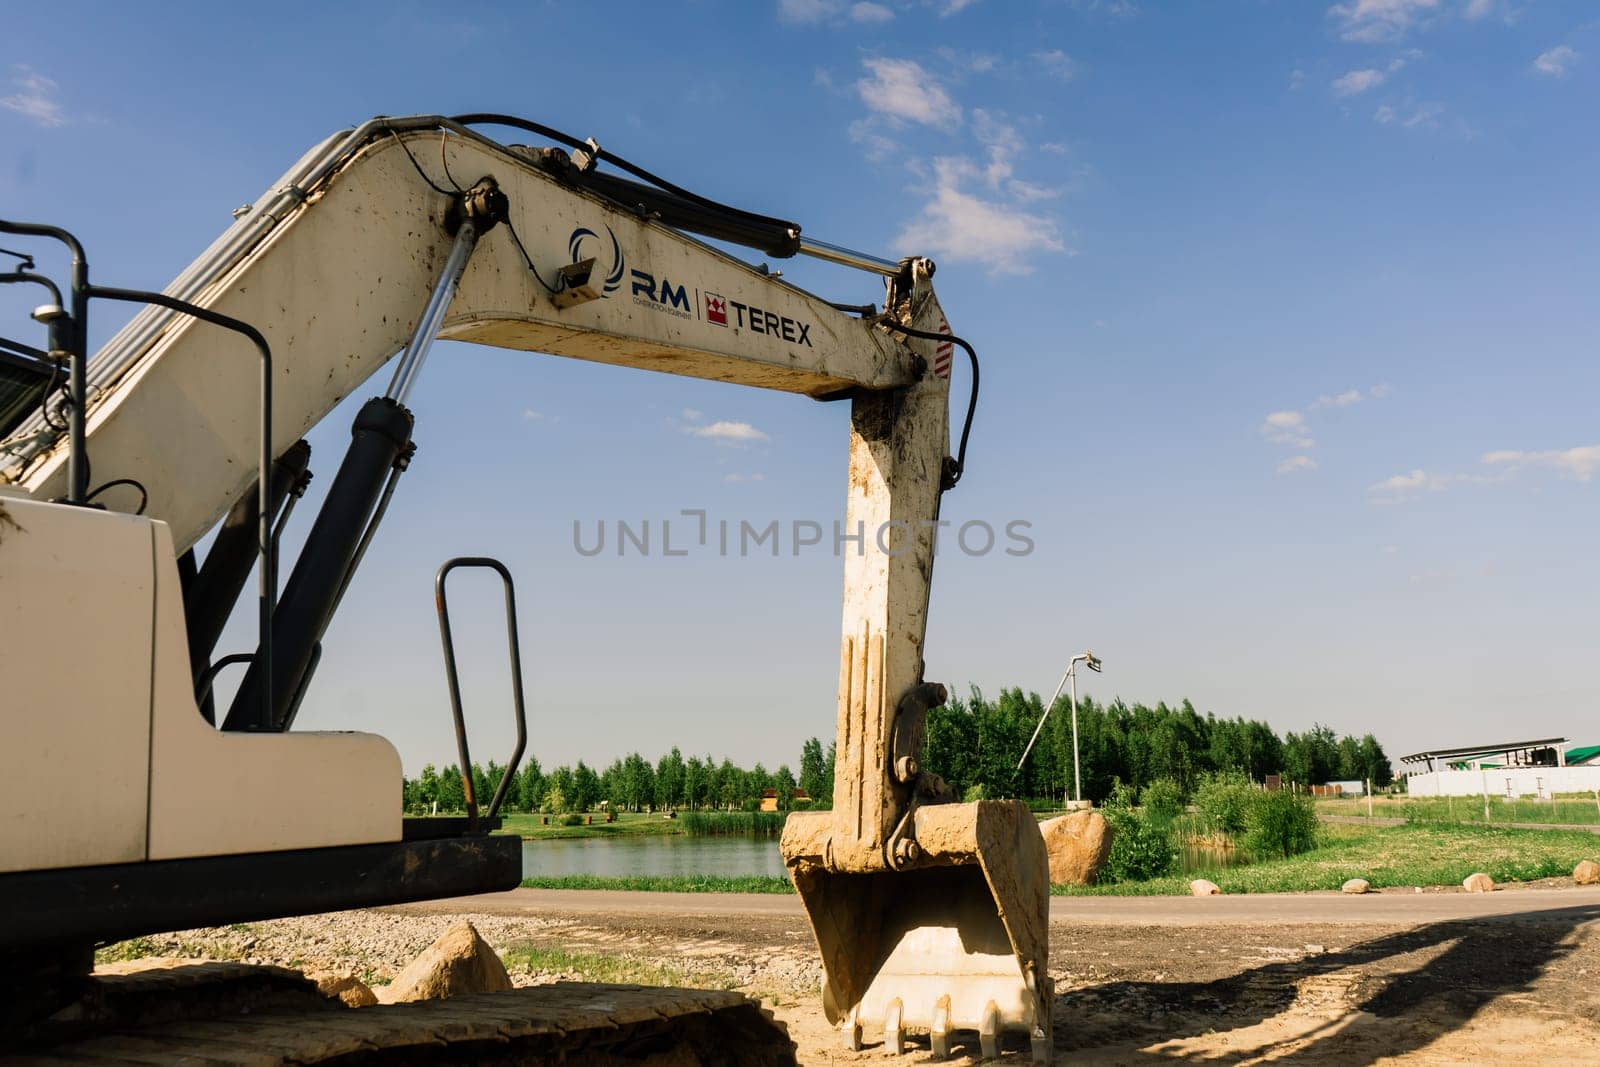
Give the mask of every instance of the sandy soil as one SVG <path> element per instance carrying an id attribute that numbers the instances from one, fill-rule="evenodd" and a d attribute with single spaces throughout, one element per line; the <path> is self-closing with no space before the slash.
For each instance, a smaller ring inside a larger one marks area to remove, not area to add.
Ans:
<path id="1" fill-rule="evenodd" d="M 1091 921 L 1057 916 L 1051 923 L 1057 1063 L 1115 1064 L 1190 1061 L 1242 1064 L 1282 1060 L 1326 1064 L 1539 1062 L 1600 1064 L 1600 906 L 1583 890 L 1523 890 L 1534 895 L 1513 914 L 1354 923 L 1239 917 L 1225 922 L 1187 923 L 1183 900 L 1149 921 Z M 569 953 L 567 971 L 513 966 L 513 981 L 522 986 L 564 977 L 627 981 L 631 972 L 680 982 L 737 988 L 762 997 L 789 1027 L 805 1064 L 884 1063 L 881 1046 L 848 1053 L 822 1016 L 817 998 L 820 968 L 802 918 L 788 907 L 715 915 L 689 897 L 631 912 L 574 907 L 565 913 L 545 895 L 535 915 L 528 906 L 463 910 L 463 902 L 295 919 L 150 939 L 149 950 L 346 971 L 382 983 L 450 924 L 469 917 L 496 947 L 526 946 Z M 930 1061 L 924 1037 L 901 1063 Z M 1018 1046 L 1005 1059 L 1025 1062 L 1027 1053 Z"/>

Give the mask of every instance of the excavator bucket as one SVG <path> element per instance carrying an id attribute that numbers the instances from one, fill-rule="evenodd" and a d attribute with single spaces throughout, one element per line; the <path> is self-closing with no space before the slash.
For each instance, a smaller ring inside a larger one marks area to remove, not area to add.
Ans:
<path id="1" fill-rule="evenodd" d="M 885 850 L 904 859 L 898 868 L 886 862 L 839 862 L 833 812 L 795 813 L 786 822 L 780 846 L 821 952 L 825 971 L 823 1003 L 829 1021 L 840 1028 L 846 1046 L 859 1050 L 864 1036 L 881 1030 L 885 1047 L 901 1054 L 911 1031 L 928 1033 L 935 1056 L 947 1056 L 956 1031 L 975 1031 L 985 1058 L 997 1055 L 1003 1032 L 1022 1031 L 1029 1037 L 1034 1063 L 1050 1062 L 1052 985 L 1047 975 L 1048 877 L 1044 842 L 1030 811 L 1017 801 L 983 801 L 966 804 L 928 804 L 912 808 L 903 838 L 916 846 Z"/>

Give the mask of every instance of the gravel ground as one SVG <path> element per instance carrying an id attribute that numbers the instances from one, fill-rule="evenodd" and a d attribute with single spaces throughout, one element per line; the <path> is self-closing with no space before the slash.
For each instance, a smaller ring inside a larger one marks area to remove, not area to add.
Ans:
<path id="1" fill-rule="evenodd" d="M 1058 1060 L 1079 1063 L 1148 1063 L 1162 1060 L 1252 1063 L 1280 1060 L 1325 1064 L 1527 1062 L 1600 1063 L 1600 905 L 1578 902 L 1579 894 L 1553 888 L 1531 914 L 1366 925 L 1247 918 L 1222 925 L 1058 920 L 1051 923 L 1051 970 L 1059 993 L 1054 1007 Z M 629 914 L 544 905 L 537 915 L 463 909 L 462 902 L 281 920 L 153 937 L 108 954 L 202 956 L 355 974 L 376 985 L 386 981 L 449 926 L 466 918 L 509 959 L 514 984 L 534 985 L 560 978 L 731 987 L 762 997 L 791 1030 L 805 1063 L 883 1063 L 882 1048 L 846 1052 L 821 1015 L 817 994 L 821 971 L 804 920 L 786 911 L 709 914 L 689 896 L 676 905 L 653 894 L 652 908 Z M 924 1043 L 909 1062 L 929 1059 Z"/>

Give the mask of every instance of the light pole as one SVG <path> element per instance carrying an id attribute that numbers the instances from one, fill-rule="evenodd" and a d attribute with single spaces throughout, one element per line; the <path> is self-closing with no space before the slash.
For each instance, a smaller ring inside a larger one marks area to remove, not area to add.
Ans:
<path id="1" fill-rule="evenodd" d="M 1074 785 L 1074 801 L 1081 804 L 1081 781 L 1076 703 L 1076 667 L 1081 662 L 1098 674 L 1102 668 L 1102 662 L 1091 650 L 1073 656 L 1068 667 L 1050 700 L 1045 706 L 1044 712 L 1017 765 L 1017 770 L 1021 769 L 1063 687 L 1070 685 L 1069 696 L 1073 741 Z"/>

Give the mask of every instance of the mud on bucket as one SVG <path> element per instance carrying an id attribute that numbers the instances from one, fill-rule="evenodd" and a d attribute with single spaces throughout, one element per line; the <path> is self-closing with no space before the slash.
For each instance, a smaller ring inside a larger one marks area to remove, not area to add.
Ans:
<path id="1" fill-rule="evenodd" d="M 1028 1036 L 1036 1064 L 1050 1062 L 1052 986 L 1047 976 L 1048 876 L 1045 848 L 1034 817 L 1020 801 L 983 801 L 969 804 L 933 804 L 916 807 L 909 816 L 912 850 L 902 849 L 898 866 L 889 865 L 882 850 L 869 854 L 836 845 L 835 812 L 795 813 L 786 822 L 780 846 L 802 901 L 824 963 L 823 1003 L 829 1021 L 840 1028 L 847 1046 L 859 1049 L 864 1032 L 882 1031 L 885 1044 L 896 1053 L 904 1051 L 908 1032 L 928 1032 L 935 1056 L 948 1056 L 955 1032 L 976 1031 L 984 1057 L 997 1056 L 1003 1032 L 1020 1031 Z"/>

